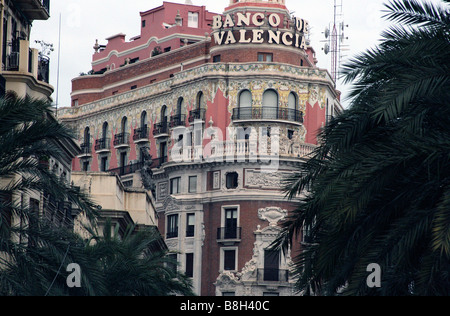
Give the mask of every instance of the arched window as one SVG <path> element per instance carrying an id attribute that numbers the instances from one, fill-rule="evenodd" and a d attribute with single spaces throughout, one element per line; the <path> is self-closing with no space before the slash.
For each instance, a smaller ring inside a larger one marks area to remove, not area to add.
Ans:
<path id="1" fill-rule="evenodd" d="M 297 110 L 297 97 L 295 93 L 291 92 L 289 95 L 288 102 L 288 108 L 292 110 Z"/>
<path id="2" fill-rule="evenodd" d="M 197 100 L 196 109 L 200 110 L 201 109 L 204 107 L 204 96 L 203 92 L 200 91 L 197 95 Z"/>
<path id="3" fill-rule="evenodd" d="M 184 99 L 181 96 L 178 100 L 177 105 L 176 115 L 179 116 L 181 116 L 183 108 Z"/>
<path id="4" fill-rule="evenodd" d="M 271 89 L 264 91 L 263 98 L 263 105 L 262 103 L 263 109 L 263 118 L 268 119 L 278 119 L 278 95 L 276 91 L 272 89 Z"/>
<path id="5" fill-rule="evenodd" d="M 122 118 L 121 126 L 121 130 L 122 134 L 125 134 L 127 132 L 128 128 L 128 120 L 126 116 Z"/>
<path id="6" fill-rule="evenodd" d="M 251 119 L 252 117 L 252 95 L 250 91 L 248 90 L 244 90 L 240 92 L 238 100 L 238 106 L 234 111 L 233 115 L 233 119 Z"/>
<path id="7" fill-rule="evenodd" d="M 161 109 L 161 121 L 162 123 L 167 122 L 167 106 L 165 105 L 163 105 Z"/>
<path id="8" fill-rule="evenodd" d="M 250 91 L 249 90 L 245 90 L 241 92 L 239 96 L 239 108 L 248 108 L 252 107 L 252 95 Z"/>
<path id="9" fill-rule="evenodd" d="M 146 128 L 147 126 L 147 112 L 145 111 L 143 111 L 141 115 L 141 119 L 140 124 L 141 128 Z"/>
<path id="10" fill-rule="evenodd" d="M 290 121 L 298 121 L 300 118 L 298 110 L 297 112 L 298 106 L 297 96 L 295 93 L 291 92 L 289 95 L 288 100 L 288 104 L 287 119 Z"/>
<path id="11" fill-rule="evenodd" d="M 107 138 L 108 134 L 108 122 L 104 122 L 102 128 L 102 138 L 103 140 Z"/>
<path id="12" fill-rule="evenodd" d="M 89 145 L 90 143 L 90 128 L 88 127 L 86 127 L 84 131 L 84 143 L 85 145 Z"/>

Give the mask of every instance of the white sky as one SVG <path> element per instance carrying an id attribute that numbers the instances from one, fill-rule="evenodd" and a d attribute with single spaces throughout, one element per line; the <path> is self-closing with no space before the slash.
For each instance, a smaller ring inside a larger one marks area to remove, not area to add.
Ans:
<path id="1" fill-rule="evenodd" d="M 140 34 L 140 19 L 139 12 L 149 10 L 162 4 L 163 0 L 52 0 L 50 4 L 51 16 L 48 21 L 34 21 L 32 31 L 32 47 L 39 48 L 38 44 L 34 43 L 35 40 L 43 40 L 54 45 L 55 51 L 51 53 L 51 67 L 50 82 L 55 88 L 55 92 L 52 97 L 55 103 L 58 95 L 58 107 L 70 107 L 71 80 L 76 77 L 82 72 L 87 72 L 91 69 L 91 65 L 94 43 L 97 38 L 100 44 L 106 44 L 105 38 L 118 33 L 123 33 L 127 35 L 126 40 Z M 369 48 L 375 47 L 382 31 L 386 29 L 389 24 L 382 18 L 385 0 L 343 0 L 342 12 L 345 23 L 349 25 L 345 32 L 345 36 L 350 38 L 344 43 L 349 47 L 344 53 L 349 58 L 353 57 Z M 333 20 L 334 0 L 286 0 L 287 7 L 296 17 L 303 18 L 309 21 L 311 28 L 311 39 L 312 45 L 316 51 L 319 62 L 319 67 L 328 69 L 331 73 L 330 55 L 325 55 L 322 50 L 324 37 L 323 31 Z M 222 13 L 225 7 L 229 5 L 229 0 L 191 0 L 196 5 L 205 5 L 210 12 Z M 60 15 L 62 20 L 61 27 L 59 85 L 57 80 L 58 52 L 58 33 Z M 338 84 L 338 88 L 343 92 L 344 100 L 349 87 Z M 173 0 L 169 2 L 185 3 L 185 0 Z M 345 107 L 346 102 L 342 100 Z"/>

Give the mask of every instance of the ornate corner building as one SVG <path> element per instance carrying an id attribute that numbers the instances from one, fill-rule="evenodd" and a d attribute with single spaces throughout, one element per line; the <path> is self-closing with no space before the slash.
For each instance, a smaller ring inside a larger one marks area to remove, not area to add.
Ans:
<path id="1" fill-rule="evenodd" d="M 73 162 L 74 171 L 97 172 L 113 172 L 119 175 L 126 186 L 146 189 L 152 193 L 160 230 L 169 249 L 175 251 L 180 270 L 192 278 L 196 293 L 203 296 L 224 295 L 294 295 L 293 279 L 289 272 L 291 260 L 301 249 L 301 241 L 286 253 L 273 252 L 268 249 L 280 230 L 279 225 L 295 208 L 295 201 L 287 201 L 282 191 L 284 178 L 297 169 L 317 145 L 317 133 L 330 117 L 342 110 L 339 100 L 340 95 L 327 70 L 318 68 L 314 50 L 308 41 L 308 21 L 292 17 L 283 0 L 232 0 L 222 14 L 210 13 L 202 6 L 164 2 L 162 6 L 141 13 L 141 34 L 126 41 L 124 33 L 109 37 L 105 46 L 95 42 L 91 73 L 73 79 L 72 106 L 60 110 L 60 117 L 77 131 L 82 153 Z"/>

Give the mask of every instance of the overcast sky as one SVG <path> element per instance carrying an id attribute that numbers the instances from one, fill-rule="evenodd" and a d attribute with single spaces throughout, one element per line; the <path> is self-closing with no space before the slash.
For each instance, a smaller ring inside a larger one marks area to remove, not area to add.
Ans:
<path id="1" fill-rule="evenodd" d="M 87 72 L 91 69 L 91 65 L 94 43 L 97 38 L 100 44 L 106 44 L 105 38 L 118 33 L 125 33 L 127 39 L 140 34 L 140 19 L 139 12 L 149 10 L 162 4 L 163 0 L 51 0 L 51 18 L 46 21 L 34 21 L 32 31 L 32 47 L 40 48 L 34 40 L 43 40 L 54 45 L 55 51 L 51 53 L 51 66 L 50 83 L 56 88 L 53 97 L 54 102 L 58 101 L 58 107 L 70 107 L 71 80 L 76 77 L 82 72 Z M 343 0 L 342 13 L 342 18 L 349 27 L 345 29 L 345 37 L 349 38 L 345 43 L 348 50 L 344 52 L 345 58 L 351 58 L 369 48 L 375 47 L 380 38 L 380 34 L 389 24 L 382 18 L 385 0 Z M 334 0 L 286 0 L 287 7 L 296 17 L 303 18 L 309 21 L 311 28 L 311 42 L 317 53 L 320 68 L 325 68 L 330 71 L 330 56 L 323 53 L 324 30 L 333 20 Z M 229 5 L 229 0 L 191 0 L 196 5 L 205 5 L 210 12 L 222 13 L 225 7 Z M 59 21 L 61 15 L 61 31 L 59 73 L 59 85 L 57 78 Z M 349 87 L 338 84 L 338 88 L 343 92 L 343 98 L 347 94 Z M 185 3 L 185 0 L 174 0 L 169 2 Z"/>

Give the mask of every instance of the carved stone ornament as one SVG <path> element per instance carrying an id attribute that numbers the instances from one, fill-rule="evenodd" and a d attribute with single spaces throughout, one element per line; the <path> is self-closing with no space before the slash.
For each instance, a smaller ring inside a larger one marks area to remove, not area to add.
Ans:
<path id="1" fill-rule="evenodd" d="M 234 286 L 240 282 L 239 278 L 233 273 L 228 271 L 223 271 L 218 277 L 216 282 L 216 286 L 221 287 Z"/>
<path id="2" fill-rule="evenodd" d="M 265 220 L 268 221 L 270 226 L 277 226 L 278 222 L 286 218 L 288 211 L 282 209 L 278 207 L 269 207 L 265 208 L 262 208 L 258 210 L 258 216 L 261 220 Z"/>

